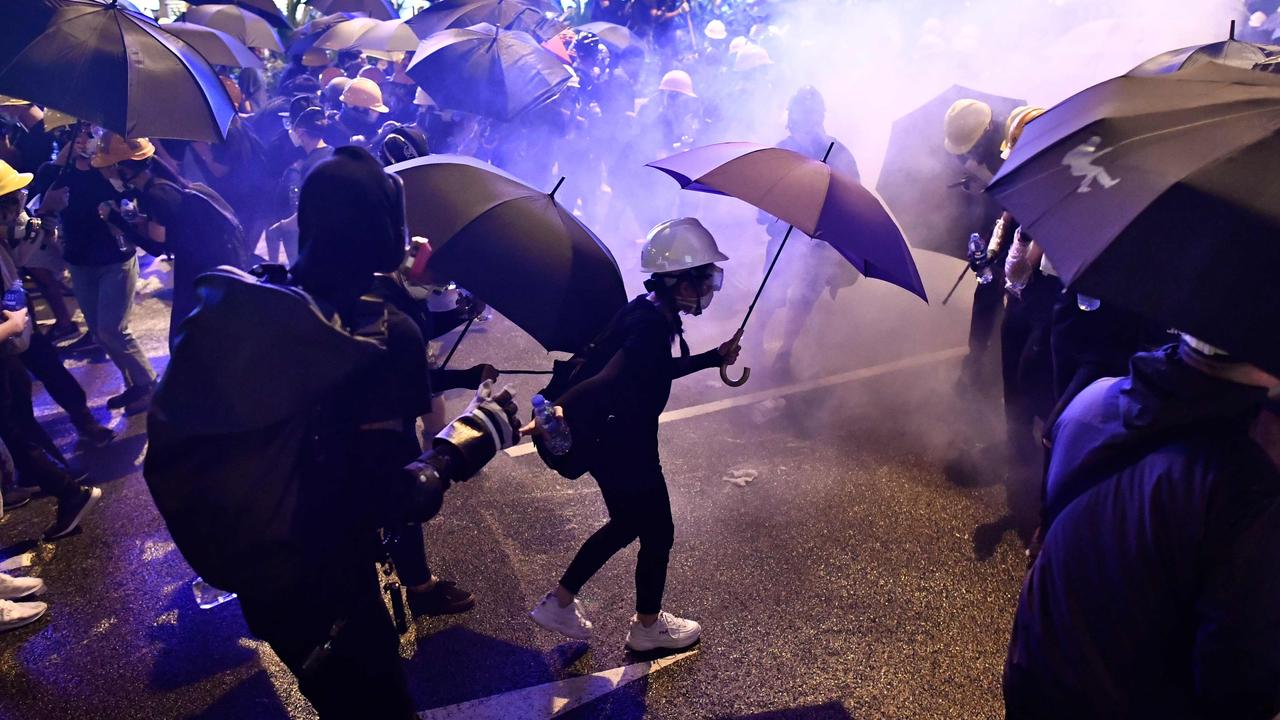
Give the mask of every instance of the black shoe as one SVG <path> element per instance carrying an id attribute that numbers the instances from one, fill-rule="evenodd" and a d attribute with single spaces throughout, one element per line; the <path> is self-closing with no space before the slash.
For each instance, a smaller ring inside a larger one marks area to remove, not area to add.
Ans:
<path id="1" fill-rule="evenodd" d="M 6 511 L 12 510 L 28 504 L 36 493 L 33 489 L 17 486 L 4 489 L 2 494 L 3 500 L 3 509 Z"/>
<path id="2" fill-rule="evenodd" d="M 91 333 L 86 332 L 78 339 L 74 342 L 59 347 L 60 350 L 72 353 L 85 353 L 103 350 Z"/>
<path id="3" fill-rule="evenodd" d="M 423 592 L 408 591 L 408 603 L 413 616 L 437 616 L 467 612 L 475 606 L 475 599 L 472 593 L 458 587 L 454 582 L 446 580 L 438 580 L 430 590 Z"/>
<path id="4" fill-rule="evenodd" d="M 56 518 L 53 524 L 48 527 L 44 533 L 44 540 L 51 540 L 65 536 L 74 531 L 83 518 L 102 496 L 101 489 L 94 487 L 81 487 L 77 495 L 71 499 L 59 501 Z"/>
<path id="5" fill-rule="evenodd" d="M 128 388 L 120 394 L 109 398 L 106 402 L 106 407 L 113 410 L 123 408 L 132 409 L 140 403 L 148 404 L 153 390 L 153 384 L 137 385 Z M 141 408 L 145 410 L 145 405 Z"/>
<path id="6" fill-rule="evenodd" d="M 72 422 L 81 440 L 99 448 L 107 447 L 117 435 L 111 429 L 101 424 L 86 410 L 84 414 L 74 418 Z"/>

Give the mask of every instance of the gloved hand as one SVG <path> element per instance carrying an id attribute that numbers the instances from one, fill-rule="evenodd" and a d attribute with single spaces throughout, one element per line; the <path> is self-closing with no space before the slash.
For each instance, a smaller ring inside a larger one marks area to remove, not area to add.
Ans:
<path id="1" fill-rule="evenodd" d="M 450 468 L 452 481 L 465 480 L 475 473 L 499 451 L 513 446 L 519 438 L 518 408 L 513 399 L 509 386 L 494 394 L 493 382 L 489 380 L 482 383 L 473 400 L 462 414 L 447 426 L 436 436 L 435 447 L 448 446 L 457 462 Z"/>

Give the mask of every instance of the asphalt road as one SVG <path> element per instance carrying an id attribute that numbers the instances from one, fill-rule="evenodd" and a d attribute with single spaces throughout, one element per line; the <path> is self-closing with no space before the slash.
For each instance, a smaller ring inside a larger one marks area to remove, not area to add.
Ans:
<path id="1" fill-rule="evenodd" d="M 865 281 L 822 303 L 797 349 L 791 373 L 767 372 L 768 358 L 752 352 L 758 375 L 737 391 L 707 373 L 679 381 L 660 438 L 677 528 L 666 599 L 668 610 L 700 620 L 706 629 L 697 652 L 657 669 L 625 654 L 623 640 L 633 601 L 634 546 L 619 554 L 584 590 L 583 599 L 598 631 L 592 644 L 565 641 L 534 626 L 524 614 L 554 583 L 578 546 L 606 517 L 591 479 L 563 481 L 531 455 L 498 457 L 479 477 L 450 491 L 443 513 L 426 528 L 427 547 L 436 572 L 474 591 L 480 604 L 468 615 L 417 621 L 401 644 L 416 704 L 429 717 L 479 717 L 478 705 L 440 709 L 497 695 L 502 717 L 550 717 L 557 704 L 526 689 L 579 677 L 551 688 L 580 703 L 559 718 L 985 718 L 1001 716 L 1000 672 L 1023 566 L 1022 545 L 1012 533 L 1001 534 L 1006 508 L 994 440 L 1001 435 L 994 402 L 956 395 L 955 380 L 967 331 L 968 301 L 930 308 L 891 287 Z M 145 448 L 142 418 L 110 417 L 122 437 L 105 451 L 77 448 L 67 419 L 41 395 L 39 413 L 106 495 L 79 533 L 55 543 L 34 543 L 54 510 L 46 497 L 0 520 L 0 554 L 48 581 L 49 614 L 34 625 L 0 636 L 0 718 L 314 718 L 287 672 L 263 644 L 249 637 L 235 602 L 204 612 L 193 603 L 190 570 L 167 535 L 139 472 Z M 498 316 L 465 341 L 454 364 L 488 361 L 503 368 L 548 366 L 546 355 Z M 694 352 L 728 336 L 749 289 L 741 280 L 688 328 Z M 162 366 L 168 305 L 151 296 L 140 304 L 135 329 Z M 110 363 L 72 363 L 104 421 L 103 399 L 118 390 L 119 378 Z M 959 266 L 933 257 L 920 259 L 931 295 L 942 297 Z M 516 379 L 522 397 L 539 388 L 536 378 Z"/>

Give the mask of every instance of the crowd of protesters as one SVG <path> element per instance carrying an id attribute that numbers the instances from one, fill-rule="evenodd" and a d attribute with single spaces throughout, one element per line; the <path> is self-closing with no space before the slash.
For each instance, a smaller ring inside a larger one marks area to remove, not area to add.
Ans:
<path id="1" fill-rule="evenodd" d="M 300 286 L 345 325 L 363 330 L 359 298 L 376 274 L 394 271 L 403 254 L 350 247 L 335 229 L 362 226 L 395 242 L 395 190 L 380 168 L 437 152 L 468 155 L 502 168 L 537 188 L 570 178 L 557 199 L 606 236 L 649 234 L 645 258 L 618 258 L 650 274 L 649 294 L 626 307 L 590 380 L 565 396 L 569 412 L 623 388 L 655 412 L 637 425 L 644 441 L 620 441 L 620 461 L 595 471 L 611 515 L 531 614 L 541 626 L 580 639 L 591 634 L 576 593 L 613 553 L 638 539 L 637 616 L 627 641 L 635 649 L 684 647 L 698 638 L 699 624 L 664 612 L 661 601 L 673 528 L 656 446 L 656 422 L 674 377 L 736 361 L 738 337 L 703 355 L 669 357 L 683 314 L 697 315 L 720 286 L 722 252 L 688 210 L 643 164 L 694 146 L 727 140 L 766 141 L 819 159 L 834 141 L 831 166 L 858 180 L 854 155 L 825 130 L 826 105 L 820 91 L 772 69 L 788 50 L 763 1 L 597 0 L 567 10 L 565 20 L 614 22 L 629 27 L 637 40 L 620 48 L 589 32 L 566 31 L 559 40 L 575 79 L 558 96 L 515 119 L 502 121 L 442 108 L 405 73 L 409 61 L 310 49 L 265 71 L 220 69 L 239 112 L 220 143 L 125 138 L 80 121 L 55 126 L 39 107 L 14 99 L 0 105 L 0 219 L 9 239 L 0 249 L 0 277 L 7 288 L 26 279 L 51 319 L 35 330 L 28 310 L 7 311 L 0 327 L 0 486 L 6 511 L 26 502 L 34 486 L 59 500 L 46 540 L 72 533 L 103 493 L 63 455 L 34 415 L 33 376 L 68 414 L 81 440 L 101 447 L 113 441 L 62 358 L 100 349 L 119 370 L 122 386 L 105 407 L 131 415 L 151 409 L 158 376 L 129 326 L 141 255 L 169 258 L 173 287 L 170 341 L 197 304 L 196 277 L 227 265 Z M 981 232 L 991 243 L 971 260 L 979 273 L 995 268 L 996 282 L 975 296 L 972 348 L 960 389 L 979 384 L 977 365 L 991 342 L 1000 348 L 1010 494 L 1031 561 L 1005 668 L 1008 717 L 1272 717 L 1280 708 L 1280 489 L 1275 375 L 1194 337 L 1169 338 L 1166 329 L 1065 287 L 1046 256 L 1007 212 L 994 227 L 954 228 L 958 238 Z M 386 544 L 415 615 L 465 612 L 475 604 L 470 592 L 430 571 L 419 525 L 439 509 L 439 495 L 518 437 L 510 399 L 491 392 L 496 370 L 485 364 L 452 375 L 428 369 L 423 344 L 484 312 L 478 299 L 430 313 L 393 287 L 376 286 L 408 351 L 394 374 L 422 373 L 422 385 L 392 388 L 370 374 L 339 410 L 393 427 L 377 446 L 341 422 L 325 430 L 359 462 L 408 464 L 424 450 L 413 421 L 434 409 L 387 400 L 467 387 L 481 394 L 452 424 L 434 411 L 439 440 L 419 460 L 418 512 L 402 518 Z M 285 612 L 271 595 L 290 584 L 240 594 L 250 627 L 271 643 L 317 708 L 339 714 L 376 695 L 391 716 L 409 711 L 391 633 L 364 553 L 316 539 L 347 573 L 361 609 L 351 616 L 363 644 L 317 671 L 315 643 L 345 632 L 319 605 L 313 617 Z M 994 176 L 1040 108 L 998 117 L 986 103 L 964 99 L 953 105 L 936 138 L 982 186 Z M 859 276 L 816 241 L 798 251 L 807 279 L 762 312 L 762 325 L 785 306 L 784 340 L 775 362 L 786 372 L 792 347 L 824 290 L 835 294 Z M 0 629 L 22 626 L 43 614 L 43 604 L 10 602 L 41 591 L 39 580 L 0 575 Z M 186 425 L 213 421 L 183 416 L 174 390 L 157 424 L 152 453 L 187 453 Z M 731 108 L 772 106 L 787 119 L 787 139 L 763 137 L 762 112 L 736 113 Z M 181 546 L 174 518 L 192 520 L 184 497 L 156 497 Z M 233 316 L 240 287 L 231 275 L 219 311 Z M 489 447 L 476 455 L 461 437 L 478 427 Z M 666 265 L 652 257 L 677 248 L 694 261 Z M 780 224 L 760 215 L 773 249 L 781 240 Z M 211 336 L 223 338 L 214 302 Z M 178 366 L 188 372 L 200 362 L 187 354 Z M 267 432 L 234 417 L 236 430 Z"/>

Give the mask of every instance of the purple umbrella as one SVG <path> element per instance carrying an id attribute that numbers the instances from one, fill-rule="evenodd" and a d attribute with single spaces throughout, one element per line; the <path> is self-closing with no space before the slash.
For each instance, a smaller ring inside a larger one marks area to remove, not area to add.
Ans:
<path id="1" fill-rule="evenodd" d="M 730 142 L 704 146 L 648 164 L 672 176 L 685 189 L 736 197 L 791 224 L 738 331 L 742 333 L 793 229 L 797 228 L 812 238 L 825 241 L 865 276 L 883 280 L 908 290 L 927 302 L 926 293 L 902 231 L 877 197 L 861 185 L 826 165 L 789 150 L 745 142 Z M 722 367 L 722 378 L 733 387 L 745 383 L 750 374 L 749 368 L 740 381 L 730 381 Z"/>

